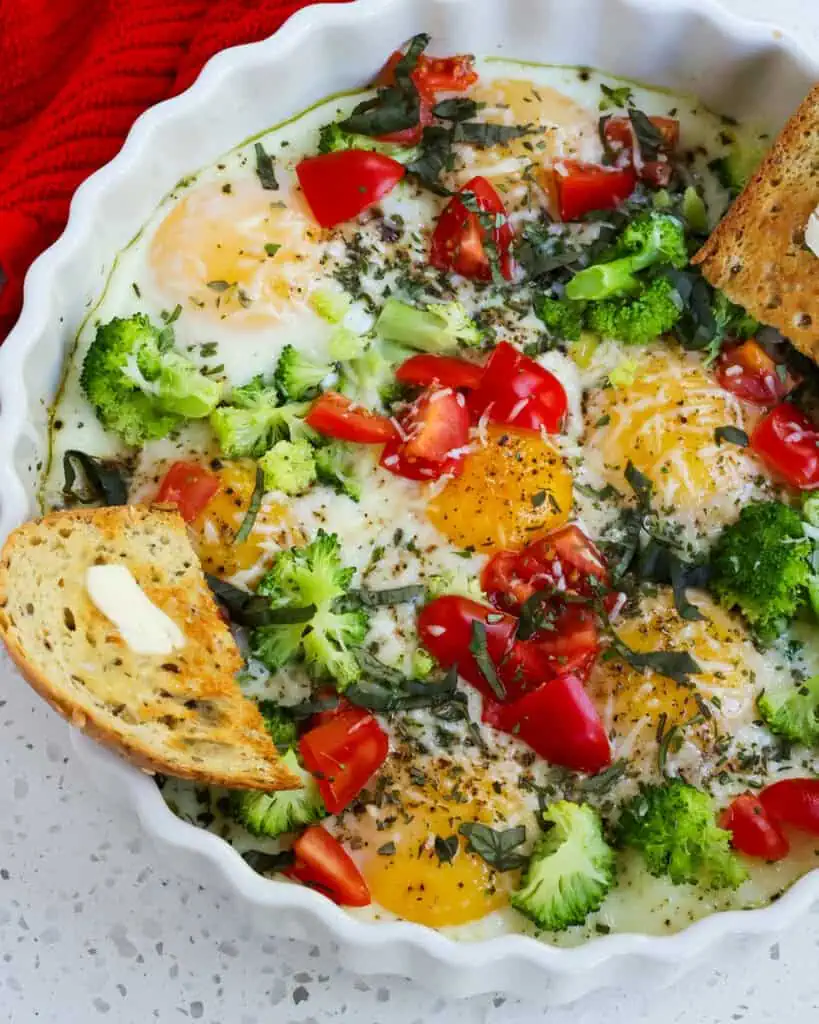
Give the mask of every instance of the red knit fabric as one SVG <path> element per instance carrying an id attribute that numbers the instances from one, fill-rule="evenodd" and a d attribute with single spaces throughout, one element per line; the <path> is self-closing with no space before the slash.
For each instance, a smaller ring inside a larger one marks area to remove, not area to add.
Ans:
<path id="1" fill-rule="evenodd" d="M 0 67 L 3 73 L 4 94 L 0 112 L 0 338 L 4 338 L 19 314 L 23 277 L 32 259 L 58 236 L 64 225 L 72 193 L 87 176 L 116 154 L 133 120 L 148 107 L 189 86 L 209 57 L 226 47 L 257 40 L 272 34 L 291 13 L 308 4 L 302 0 L 105 0 L 0 0 Z"/>

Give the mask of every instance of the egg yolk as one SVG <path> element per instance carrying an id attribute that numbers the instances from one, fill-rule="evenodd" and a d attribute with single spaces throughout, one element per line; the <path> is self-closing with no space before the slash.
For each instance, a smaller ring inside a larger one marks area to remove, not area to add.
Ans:
<path id="1" fill-rule="evenodd" d="M 248 512 L 255 486 L 256 472 L 253 464 L 249 461 L 225 463 L 217 472 L 221 486 L 220 490 L 190 525 L 197 551 L 205 571 L 225 578 L 258 565 L 259 573 L 264 569 L 271 540 L 293 544 L 291 526 L 287 509 L 278 503 L 263 503 L 246 539 L 237 544 L 236 536 Z"/>
<path id="2" fill-rule="evenodd" d="M 435 527 L 455 544 L 482 552 L 499 548 L 520 549 L 540 533 L 556 528 L 568 520 L 572 506 L 572 478 L 560 452 L 540 435 L 534 432 L 491 424 L 475 450 L 465 457 L 462 475 L 452 480 L 429 501 L 426 514 Z"/>
<path id="3" fill-rule="evenodd" d="M 320 232 L 300 210 L 278 198 L 275 202 L 256 182 L 238 181 L 227 187 L 213 181 L 192 189 L 172 209 L 158 227 L 151 244 L 149 259 L 159 286 L 170 297 L 207 316 L 250 327 L 282 317 L 289 305 L 307 296 L 315 276 L 319 273 L 317 246 Z"/>
<path id="4" fill-rule="evenodd" d="M 637 612 L 616 625 L 618 634 L 624 643 L 637 652 L 671 651 L 689 652 L 701 670 L 689 676 L 689 685 L 683 685 L 655 671 L 633 668 L 620 659 L 600 659 L 589 680 L 588 689 L 607 727 L 634 751 L 654 750 L 662 716 L 664 733 L 675 726 L 686 727 L 686 738 L 702 741 L 714 738 L 714 726 L 723 734 L 752 719 L 756 689 L 754 680 L 759 668 L 759 657 L 745 631 L 722 609 L 703 594 L 688 592 L 703 618 L 690 621 L 683 619 L 676 610 L 671 592 L 667 588 L 650 597 L 644 597 Z"/>
<path id="5" fill-rule="evenodd" d="M 757 463 L 737 445 L 716 441 L 715 430 L 728 425 L 745 429 L 744 412 L 735 397 L 720 387 L 697 359 L 676 358 L 669 351 L 647 355 L 635 361 L 633 381 L 626 386 L 601 389 L 589 402 L 586 421 L 592 425 L 584 446 L 589 459 L 616 488 L 623 489 L 623 473 L 629 461 L 651 480 L 661 507 L 703 509 L 737 503 L 743 488 L 754 481 L 760 471 Z"/>
<path id="6" fill-rule="evenodd" d="M 367 835 L 360 865 L 374 901 L 401 918 L 434 927 L 459 925 L 477 920 L 508 904 L 510 891 L 519 881 L 519 871 L 497 872 L 478 855 L 467 850 L 467 839 L 458 832 L 463 823 L 479 822 L 505 828 L 504 815 L 498 819 L 492 811 L 501 810 L 499 797 L 483 779 L 464 786 L 444 770 L 434 784 L 414 785 L 406 778 L 402 784 L 403 796 L 401 807 L 386 805 L 379 809 L 376 830 Z"/>
<path id="7" fill-rule="evenodd" d="M 513 209 L 525 203 L 531 189 L 541 180 L 530 169 L 549 165 L 559 156 L 595 160 L 600 156 L 600 145 L 595 112 L 586 109 L 554 88 L 538 85 L 529 80 L 501 78 L 478 84 L 470 93 L 470 98 L 486 105 L 479 116 L 483 121 L 508 125 L 538 125 L 537 130 L 506 143 L 475 151 L 474 159 L 458 176 L 464 180 L 478 173 L 488 178 L 503 195 L 507 209 Z"/>

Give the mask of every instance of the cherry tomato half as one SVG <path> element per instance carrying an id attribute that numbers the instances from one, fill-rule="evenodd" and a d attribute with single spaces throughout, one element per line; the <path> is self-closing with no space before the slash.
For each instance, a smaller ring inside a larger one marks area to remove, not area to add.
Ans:
<path id="1" fill-rule="evenodd" d="M 426 390 L 416 401 L 401 420 L 403 439 L 394 439 L 386 444 L 379 465 L 396 475 L 421 480 L 437 479 L 446 473 L 459 473 L 469 438 L 469 417 L 463 396 L 450 388 Z"/>
<path id="2" fill-rule="evenodd" d="M 780 403 L 761 420 L 751 435 L 750 447 L 762 460 L 771 472 L 793 487 L 802 490 L 811 490 L 819 487 L 819 433 L 809 418 L 799 409 L 789 403 Z"/>
<path id="3" fill-rule="evenodd" d="M 815 835 L 819 835 L 819 779 L 805 778 L 781 780 L 765 788 L 759 794 L 759 800 L 770 818 Z"/>
<path id="4" fill-rule="evenodd" d="M 636 186 L 637 178 L 632 166 L 621 167 L 610 167 L 571 160 L 560 160 L 554 166 L 554 181 L 561 221 L 576 221 L 587 213 L 597 210 L 611 209 L 630 196 Z"/>
<path id="5" fill-rule="evenodd" d="M 432 236 L 429 259 L 431 266 L 444 271 L 453 271 L 465 277 L 481 280 L 490 280 L 492 275 L 490 260 L 483 242 L 485 237 L 491 238 L 502 275 L 508 280 L 512 277 L 512 253 L 513 233 L 501 198 L 486 178 L 477 176 L 469 180 L 450 201 L 439 217 Z M 488 215 L 489 227 L 482 226 L 480 214 Z M 468 199 L 470 206 L 476 206 L 477 210 L 469 208 L 461 198 Z"/>
<path id="6" fill-rule="evenodd" d="M 430 602 L 421 610 L 418 621 L 418 632 L 422 643 L 443 668 L 449 668 L 457 663 L 459 674 L 485 695 L 494 695 L 470 648 L 473 637 L 473 622 L 478 621 L 484 625 L 488 656 L 495 667 L 501 664 L 512 646 L 517 626 L 515 618 L 468 598 L 452 595 L 445 595 Z"/>
<path id="7" fill-rule="evenodd" d="M 648 119 L 658 131 L 662 141 L 657 160 L 643 160 L 635 157 L 635 151 L 638 147 L 634 134 L 630 118 L 615 115 L 605 120 L 603 131 L 607 143 L 616 155 L 622 153 L 623 159 L 637 168 L 639 179 L 656 188 L 667 186 L 671 178 L 672 166 L 667 158 L 667 154 L 675 150 L 679 142 L 680 124 L 676 118 L 653 116 Z"/>
<path id="8" fill-rule="evenodd" d="M 333 815 L 345 809 L 360 792 L 387 757 L 390 742 L 373 715 L 358 707 L 339 712 L 301 736 L 299 747 L 305 767 L 317 777 L 317 783 L 326 807 Z"/>
<path id="9" fill-rule="evenodd" d="M 219 490 L 221 485 L 219 477 L 198 463 L 180 461 L 174 463 L 165 474 L 155 498 L 156 502 L 176 505 L 181 516 L 187 522 L 192 522 L 209 503 Z"/>
<path id="10" fill-rule="evenodd" d="M 768 861 L 776 861 L 786 857 L 790 848 L 787 838 L 783 835 L 776 822 L 769 817 L 762 803 L 756 796 L 749 792 L 736 797 L 720 816 L 719 825 L 732 833 L 732 845 L 739 851 L 747 855 L 764 859 Z"/>
<path id="11" fill-rule="evenodd" d="M 518 737 L 548 762 L 577 771 L 596 773 L 611 764 L 611 750 L 607 734 L 594 705 L 584 688 L 582 680 L 574 674 L 562 674 L 509 704 L 500 705 L 496 713 L 497 727 Z"/>
<path id="12" fill-rule="evenodd" d="M 538 431 L 542 429 L 550 433 L 557 433 L 561 428 L 568 410 L 568 400 L 563 386 L 553 374 L 503 340 L 494 349 L 485 368 L 480 384 L 468 397 L 468 406 L 475 419 L 485 417 L 492 421 Z"/>
<path id="13" fill-rule="evenodd" d="M 457 389 L 473 389 L 479 386 L 485 369 L 480 365 L 453 357 L 422 353 L 408 358 L 396 371 L 396 378 L 403 383 L 424 387 L 435 385 Z"/>
<path id="14" fill-rule="evenodd" d="M 350 149 L 322 154 L 304 159 L 297 164 L 296 171 L 302 190 L 314 216 L 322 227 L 330 228 L 352 219 L 389 193 L 407 172 L 402 164 L 385 155 L 368 151 Z"/>
<path id="15" fill-rule="evenodd" d="M 319 825 L 308 827 L 295 841 L 292 848 L 296 858 L 294 865 L 286 873 L 322 893 L 342 906 L 365 906 L 370 904 L 371 898 L 367 884 L 354 862 L 341 845 L 326 829 Z"/>
<path id="16" fill-rule="evenodd" d="M 478 75 L 474 68 L 474 57 L 470 55 L 457 55 L 441 58 L 436 58 L 421 54 L 411 76 L 412 80 L 422 97 L 433 98 L 438 91 L 465 91 L 478 81 Z M 382 86 L 395 84 L 395 68 L 404 55 L 401 51 L 394 51 L 379 74 L 375 84 Z"/>
<path id="17" fill-rule="evenodd" d="M 372 444 L 382 444 L 397 436 L 396 426 L 388 417 L 373 413 L 356 405 L 349 398 L 334 392 L 326 392 L 315 399 L 304 421 L 315 430 L 326 436 L 357 443 Z"/>
<path id="18" fill-rule="evenodd" d="M 753 339 L 723 349 L 720 357 L 716 373 L 719 384 L 742 400 L 758 406 L 773 406 L 782 400 L 792 388 L 794 383 L 787 374 L 783 365 L 777 364 L 765 350 Z"/>

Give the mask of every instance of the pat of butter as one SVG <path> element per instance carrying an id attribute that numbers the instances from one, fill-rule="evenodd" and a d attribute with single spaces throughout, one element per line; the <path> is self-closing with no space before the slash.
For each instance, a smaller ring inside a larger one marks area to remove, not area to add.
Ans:
<path id="1" fill-rule="evenodd" d="M 818 258 L 819 256 L 819 204 L 809 217 L 804 236 L 805 243 Z"/>
<path id="2" fill-rule="evenodd" d="M 185 646 L 186 638 L 175 622 L 149 599 L 126 566 L 115 564 L 90 566 L 86 573 L 86 589 L 93 604 L 118 630 L 127 646 L 137 654 L 152 655 L 167 655 Z"/>

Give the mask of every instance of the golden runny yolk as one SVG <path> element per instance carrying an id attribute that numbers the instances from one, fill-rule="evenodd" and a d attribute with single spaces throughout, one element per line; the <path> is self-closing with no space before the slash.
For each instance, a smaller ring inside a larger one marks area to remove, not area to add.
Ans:
<path id="1" fill-rule="evenodd" d="M 485 778 L 465 786 L 443 771 L 435 783 L 413 786 L 406 778 L 402 784 L 405 793 L 400 807 L 393 808 L 387 803 L 379 811 L 378 830 L 368 830 L 360 863 L 374 901 L 401 918 L 434 927 L 459 925 L 477 920 L 508 904 L 510 890 L 519 882 L 519 871 L 497 872 L 475 853 L 467 851 L 467 840 L 459 834 L 460 824 L 471 822 L 481 822 L 503 828 L 508 810 Z M 449 862 L 435 848 L 435 837 L 453 844 L 454 854 Z"/>
<path id="2" fill-rule="evenodd" d="M 568 520 L 572 506 L 572 478 L 562 456 L 555 446 L 535 432 L 490 424 L 475 450 L 465 457 L 462 475 L 452 480 L 428 502 L 427 515 L 434 526 L 455 544 L 482 552 L 499 548 L 520 549 L 541 533 L 556 528 Z"/>
<path id="3" fill-rule="evenodd" d="M 319 270 L 317 244 L 321 233 L 302 211 L 278 199 L 274 201 L 255 181 L 234 182 L 227 193 L 218 181 L 195 187 L 176 203 L 158 227 L 150 246 L 150 261 L 159 286 L 168 295 L 192 311 L 248 327 L 281 318 L 289 305 L 306 297 Z"/>
<path id="4" fill-rule="evenodd" d="M 676 610 L 671 592 L 666 588 L 651 597 L 645 597 L 637 612 L 616 625 L 619 636 L 632 649 L 641 652 L 669 650 L 690 653 L 702 671 L 689 676 L 690 686 L 683 685 L 655 671 L 634 669 L 619 659 L 599 659 L 586 687 L 607 726 L 636 753 L 654 756 L 658 728 L 663 715 L 665 733 L 674 726 L 686 727 L 686 737 L 702 743 L 713 739 L 715 725 L 721 734 L 752 718 L 756 688 L 754 683 L 757 655 L 745 631 L 722 609 L 703 594 L 689 591 L 688 595 L 704 618 L 691 621 L 684 620 Z M 628 752 L 620 750 L 619 756 L 627 756 Z"/>
<path id="5" fill-rule="evenodd" d="M 528 200 L 546 201 L 540 190 L 542 180 L 539 171 L 559 157 L 597 160 L 600 152 L 596 113 L 585 108 L 554 88 L 538 85 L 529 80 L 500 78 L 478 84 L 470 93 L 471 98 L 486 105 L 480 115 L 480 120 L 508 125 L 533 124 L 539 126 L 538 130 L 506 143 L 475 151 L 474 159 L 467 168 L 458 172 L 458 183 L 462 183 L 475 174 L 486 176 L 503 196 L 507 209 L 516 209 Z M 534 188 L 537 195 L 529 196 Z"/>
<path id="6" fill-rule="evenodd" d="M 225 463 L 217 472 L 222 488 L 190 525 L 195 545 L 205 571 L 221 577 L 228 577 L 258 565 L 260 573 L 267 562 L 266 547 L 273 539 L 292 543 L 292 530 L 287 509 L 278 503 L 265 503 L 261 507 L 248 537 L 238 544 L 235 538 L 247 513 L 255 486 L 255 466 L 249 461 Z"/>
<path id="7" fill-rule="evenodd" d="M 712 498 L 734 497 L 759 474 L 759 466 L 737 445 L 716 442 L 715 428 L 732 425 L 743 429 L 746 425 L 740 403 L 708 374 L 698 360 L 677 359 L 668 353 L 647 355 L 636 362 L 634 381 L 627 386 L 602 389 L 590 400 L 586 421 L 592 425 L 584 446 L 592 461 L 597 461 L 604 476 L 619 489 L 623 487 L 623 473 L 629 461 L 653 482 L 659 506 L 701 508 Z"/>

